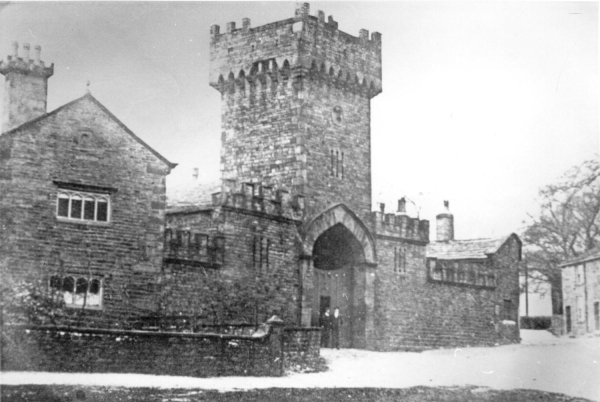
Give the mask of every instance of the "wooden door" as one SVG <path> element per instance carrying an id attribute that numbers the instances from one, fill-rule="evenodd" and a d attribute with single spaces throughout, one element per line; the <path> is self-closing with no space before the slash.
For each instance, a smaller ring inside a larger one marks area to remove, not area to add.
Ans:
<path id="1" fill-rule="evenodd" d="M 342 318 L 342 325 L 340 331 L 340 347 L 351 347 L 352 335 L 352 267 L 347 267 L 342 269 L 330 270 L 315 269 L 315 274 L 313 304 L 317 308 L 313 309 L 322 313 L 326 307 L 330 307 L 330 313 L 333 314 L 335 307 L 339 307 Z M 322 306 L 324 300 L 328 300 L 329 306 Z"/>

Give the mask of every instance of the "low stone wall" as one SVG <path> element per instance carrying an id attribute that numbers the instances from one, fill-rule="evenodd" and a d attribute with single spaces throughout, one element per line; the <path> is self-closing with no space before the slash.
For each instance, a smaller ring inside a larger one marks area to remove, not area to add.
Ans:
<path id="1" fill-rule="evenodd" d="M 225 376 L 282 376 L 287 368 L 301 367 L 306 370 L 319 364 L 320 329 L 286 329 L 278 325 L 265 325 L 252 335 L 234 335 L 211 333 L 195 333 L 163 332 L 40 326 L 5 326 L 2 331 L 2 371 L 86 372 L 105 373 L 132 373 L 202 377 Z"/>
<path id="2" fill-rule="evenodd" d="M 320 363 L 320 350 L 321 328 L 315 327 L 296 327 L 292 328 L 285 328 L 283 332 L 283 354 L 284 366 L 286 370 L 297 371 L 319 370 Z"/>

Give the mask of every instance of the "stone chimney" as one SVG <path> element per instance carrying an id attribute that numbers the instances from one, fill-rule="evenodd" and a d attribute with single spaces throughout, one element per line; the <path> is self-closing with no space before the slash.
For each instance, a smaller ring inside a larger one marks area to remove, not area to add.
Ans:
<path id="1" fill-rule="evenodd" d="M 449 210 L 449 201 L 444 201 L 444 206 L 445 210 L 441 213 L 436 216 L 436 236 L 438 242 L 446 242 L 454 240 L 454 221 L 452 213 Z"/>
<path id="2" fill-rule="evenodd" d="M 402 198 L 398 200 L 398 203 L 397 214 L 402 215 L 407 215 L 406 208 L 406 201 L 405 197 L 402 197 Z"/>
<path id="3" fill-rule="evenodd" d="M 22 57 L 19 57 L 19 43 L 13 42 L 13 54 L 8 56 L 5 60 L 0 60 L 0 73 L 5 76 L 3 112 L 1 119 L 1 132 L 6 132 L 26 122 L 45 114 L 47 103 L 47 81 L 53 74 L 53 64 L 47 68 L 40 59 L 41 47 L 37 45 L 34 49 L 34 59 L 30 58 L 30 45 L 27 43 L 23 45 Z"/>

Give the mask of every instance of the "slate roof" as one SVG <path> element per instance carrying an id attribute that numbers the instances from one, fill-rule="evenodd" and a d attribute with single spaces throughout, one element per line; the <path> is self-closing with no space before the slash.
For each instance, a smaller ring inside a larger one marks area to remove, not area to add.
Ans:
<path id="1" fill-rule="evenodd" d="M 579 263 L 591 261 L 595 260 L 600 259 L 600 247 L 597 247 L 584 253 L 578 256 L 559 265 L 561 267 L 563 267 L 573 265 Z"/>
<path id="2" fill-rule="evenodd" d="M 167 186 L 167 207 L 170 212 L 180 212 L 189 209 L 200 209 L 208 207 L 212 204 L 212 193 L 220 191 L 220 182 L 189 182 L 177 184 Z"/>
<path id="3" fill-rule="evenodd" d="M 481 239 L 459 240 L 454 240 L 446 242 L 432 242 L 427 245 L 426 254 L 427 258 L 434 258 L 446 260 L 481 259 L 486 259 L 488 255 L 496 253 L 505 242 L 511 237 L 516 235 L 512 234 L 508 236 L 496 239 Z"/>

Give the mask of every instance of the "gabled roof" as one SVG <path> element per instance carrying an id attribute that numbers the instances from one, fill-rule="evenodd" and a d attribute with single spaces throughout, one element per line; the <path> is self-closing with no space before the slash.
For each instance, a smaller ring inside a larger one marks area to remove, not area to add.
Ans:
<path id="1" fill-rule="evenodd" d="M 65 104 L 50 112 L 28 121 L 2 134 L 3 136 L 7 135 L 11 135 L 47 118 L 56 114 L 61 111 L 70 107 L 86 99 L 92 101 L 97 106 L 126 132 L 135 140 L 146 148 L 159 159 L 172 169 L 178 165 L 169 161 L 163 156 L 151 147 L 136 135 L 94 97 L 90 93 L 86 93 L 85 95 Z"/>
<path id="2" fill-rule="evenodd" d="M 587 262 L 595 260 L 600 260 L 600 247 L 596 247 L 596 248 L 589 250 L 578 256 L 559 265 L 561 267 L 569 266 L 580 263 Z"/>
<path id="3" fill-rule="evenodd" d="M 426 253 L 426 257 L 447 260 L 480 259 L 485 259 L 494 254 L 513 236 L 520 242 L 518 238 L 514 233 L 508 236 L 496 239 L 481 239 L 459 240 L 453 240 L 446 242 L 434 242 L 427 245 Z"/>

